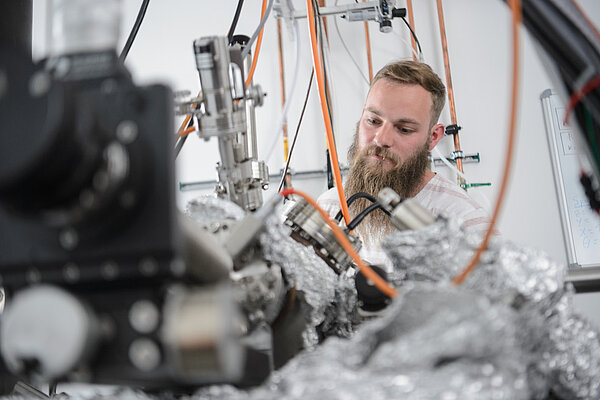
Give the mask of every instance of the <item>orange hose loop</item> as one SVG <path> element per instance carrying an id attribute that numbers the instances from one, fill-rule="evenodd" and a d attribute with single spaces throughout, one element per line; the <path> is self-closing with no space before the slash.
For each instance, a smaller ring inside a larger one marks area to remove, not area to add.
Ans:
<path id="1" fill-rule="evenodd" d="M 338 242 L 351 257 L 368 280 L 369 280 L 383 293 L 389 297 L 392 298 L 397 295 L 397 291 L 392 287 L 383 279 L 361 260 L 359 256 L 354 249 L 346 236 L 339 227 L 317 203 L 315 200 L 303 192 L 291 188 L 285 189 L 279 193 L 283 196 L 286 196 L 290 194 L 295 194 L 302 197 L 317 210 L 333 231 L 335 237 Z"/>
<path id="2" fill-rule="evenodd" d="M 319 52 L 317 46 L 317 36 L 312 18 L 308 17 L 307 21 L 309 28 L 311 42 L 313 66 L 316 74 L 321 108 L 323 118 L 326 130 L 327 147 L 329 151 L 335 183 L 338 194 L 340 205 L 346 224 L 350 223 L 350 216 L 344 192 L 339 164 L 333 135 L 333 131 L 325 94 L 325 87 L 323 69 L 319 56 Z M 312 0 L 307 0 L 307 16 L 314 16 L 315 12 L 312 4 Z"/>
<path id="3" fill-rule="evenodd" d="M 468 275 L 475 267 L 479 261 L 481 255 L 487 246 L 497 220 L 502 203 L 504 198 L 511 167 L 515 137 L 518 99 L 519 79 L 519 66 L 520 62 L 519 55 L 519 24 L 521 21 L 521 5 L 520 0 L 508 0 L 512 10 L 513 62 L 512 75 L 513 73 L 512 86 L 512 92 L 509 136 L 508 140 L 504 172 L 500 190 L 490 225 L 483 241 L 481 245 L 478 249 L 471 262 L 452 282 L 456 285 L 461 284 Z"/>

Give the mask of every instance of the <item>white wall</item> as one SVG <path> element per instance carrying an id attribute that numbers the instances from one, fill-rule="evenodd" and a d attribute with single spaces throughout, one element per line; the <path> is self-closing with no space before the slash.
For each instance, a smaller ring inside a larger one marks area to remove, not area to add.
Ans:
<path id="1" fill-rule="evenodd" d="M 472 195 L 493 206 L 500 184 L 507 136 L 511 70 L 511 21 L 508 6 L 500 0 L 453 0 L 444 2 L 446 25 L 458 122 L 463 127 L 460 138 L 464 153 L 481 153 L 481 164 L 465 164 L 465 172 L 472 182 L 491 182 L 493 186 L 469 190 Z M 523 29 L 521 53 L 522 57 L 517 149 L 509 188 L 498 226 L 504 236 L 522 244 L 543 249 L 559 262 L 566 263 L 566 259 L 539 95 L 552 84 L 537 55 L 534 44 Z M 191 42 L 202 35 L 226 35 L 236 6 L 237 0 L 203 1 L 199 0 L 155 1 L 151 2 L 146 17 L 126 63 L 138 83 L 163 82 L 178 90 L 198 91 L 199 86 Z M 341 160 L 345 163 L 345 155 L 361 111 L 367 87 L 345 52 L 329 18 L 330 54 L 336 139 Z M 280 107 L 279 73 L 277 55 L 276 22 L 272 19 L 267 22 L 258 67 L 254 79 L 268 94 L 263 107 L 257 110 L 259 150 L 262 157 L 272 142 Z M 325 166 L 325 135 L 316 92 L 313 88 L 291 166 L 298 171 L 319 169 Z M 178 179 L 183 182 L 213 179 L 218 153 L 215 139 L 206 143 L 193 136 L 185 145 L 178 160 Z M 416 29 L 427 61 L 444 79 L 443 63 L 435 0 L 414 0 Z M 392 59 L 410 57 L 409 34 L 402 22 L 393 21 L 395 34 L 380 34 L 375 23 L 370 24 L 374 66 L 375 71 Z M 289 133 L 293 135 L 303 101 L 311 66 L 306 20 L 301 20 L 302 56 L 296 91 L 289 113 Z M 363 24 L 340 21 L 339 27 L 352 52 L 367 73 Z M 246 0 L 236 32 L 250 35 L 258 24 L 261 0 Z M 43 8 L 46 0 L 34 0 L 34 55 L 41 57 L 45 52 Z M 123 0 L 124 9 L 122 40 L 123 44 L 136 17 L 140 0 Z M 285 71 L 289 90 L 293 66 L 293 44 L 284 32 Z M 600 25 L 600 3 L 596 0 L 578 0 L 592 20 Z M 325 189 L 325 179 L 311 182 L 297 181 L 294 185 L 315 195 Z M 271 171 L 280 170 L 283 162 L 283 151 L 278 149 L 268 164 Z M 451 138 L 445 138 L 438 147 L 447 155 L 452 151 Z M 179 197 L 182 204 L 197 193 L 184 193 Z M 442 115 L 442 123 L 451 123 L 447 108 Z M 587 295 L 584 304 L 597 303 L 597 297 Z M 294 0 L 296 8 L 305 9 L 306 1 Z M 445 167 L 437 171 L 451 178 Z"/>

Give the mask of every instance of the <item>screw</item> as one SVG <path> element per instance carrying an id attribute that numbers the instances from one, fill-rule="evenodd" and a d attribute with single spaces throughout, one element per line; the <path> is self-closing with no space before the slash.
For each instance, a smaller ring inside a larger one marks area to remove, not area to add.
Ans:
<path id="1" fill-rule="evenodd" d="M 72 250 L 76 248 L 79 242 L 79 238 L 77 232 L 72 228 L 67 228 L 62 230 L 59 234 L 59 242 L 62 247 L 67 250 Z"/>
<path id="2" fill-rule="evenodd" d="M 116 278 L 118 276 L 119 272 L 119 265 L 112 261 L 106 261 L 101 268 L 101 275 L 107 280 L 112 280 Z"/>
<path id="3" fill-rule="evenodd" d="M 158 367 L 161 361 L 160 349 L 158 347 L 154 342 L 149 339 L 141 338 L 133 341 L 129 348 L 129 358 L 133 365 L 140 370 L 145 371 L 150 371 Z"/>
<path id="4" fill-rule="evenodd" d="M 155 330 L 158 326 L 160 317 L 159 309 L 150 301 L 146 300 L 139 300 L 132 305 L 129 312 L 129 322 L 133 329 L 142 334 L 148 334 Z"/>
<path id="5" fill-rule="evenodd" d="M 40 97 L 46 94 L 49 90 L 51 86 L 51 79 L 48 73 L 41 71 L 37 71 L 31 78 L 29 82 L 29 91 L 32 97 Z"/>
<path id="6" fill-rule="evenodd" d="M 139 269 L 143 276 L 151 276 L 155 275 L 158 271 L 159 267 L 157 262 L 154 258 L 148 257 L 141 260 L 139 265 Z"/>
<path id="7" fill-rule="evenodd" d="M 73 283 L 78 281 L 80 277 L 80 272 L 78 266 L 74 263 L 67 263 L 63 268 L 63 273 L 64 279 L 68 282 Z"/>
<path id="8" fill-rule="evenodd" d="M 128 120 L 124 120 L 118 124 L 116 129 L 116 133 L 118 140 L 124 144 L 129 144 L 135 141 L 138 135 L 138 129 L 137 125 L 134 121 Z"/>

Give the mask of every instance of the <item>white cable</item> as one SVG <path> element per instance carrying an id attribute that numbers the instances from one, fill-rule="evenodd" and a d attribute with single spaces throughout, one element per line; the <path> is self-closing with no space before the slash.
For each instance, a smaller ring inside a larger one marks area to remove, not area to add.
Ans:
<path id="1" fill-rule="evenodd" d="M 407 45 L 409 49 L 411 49 L 412 52 L 415 56 L 420 62 L 424 62 L 424 58 L 422 53 L 417 53 L 410 42 L 404 38 L 401 34 L 394 29 L 392 31 L 394 35 L 401 39 L 403 43 Z"/>
<path id="2" fill-rule="evenodd" d="M 448 159 L 444 157 L 440 151 L 437 147 L 437 146 L 433 149 L 436 154 L 442 161 L 447 166 L 453 170 L 453 171 L 464 179 L 468 182 L 469 181 L 466 176 L 457 169 Z"/>
<path id="3" fill-rule="evenodd" d="M 263 17 L 260 22 L 258 27 L 242 51 L 241 56 L 243 60 L 251 51 L 251 47 L 256 40 L 260 32 L 264 26 L 269 16 L 273 6 L 274 0 L 269 0 L 266 11 Z"/>
<path id="4" fill-rule="evenodd" d="M 359 72 L 361 76 L 367 84 L 368 85 L 369 85 L 369 81 L 365 74 L 363 72 L 347 46 L 339 30 L 337 18 L 334 17 L 334 24 L 336 31 L 345 50 L 348 55 Z M 335 5 L 336 7 L 339 0 L 336 0 Z"/>
<path id="5" fill-rule="evenodd" d="M 300 65 L 300 39 L 297 19 L 293 19 L 293 23 L 295 39 L 295 63 L 290 90 L 286 99 L 278 125 L 275 133 L 273 142 L 270 147 L 264 162 L 267 164 L 280 140 L 280 136 L 283 132 L 283 128 L 287 121 L 287 115 L 290 103 L 294 95 L 298 73 Z M 290 8 L 293 10 L 291 0 L 287 0 Z"/>

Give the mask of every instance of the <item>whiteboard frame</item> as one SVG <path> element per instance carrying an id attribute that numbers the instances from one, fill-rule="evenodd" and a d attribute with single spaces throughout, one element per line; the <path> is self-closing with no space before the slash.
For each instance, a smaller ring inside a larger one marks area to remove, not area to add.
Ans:
<path id="1" fill-rule="evenodd" d="M 541 99 L 547 136 L 550 152 L 550 156 L 556 191 L 559 206 L 559 210 L 569 270 L 567 276 L 567 281 L 573 283 L 577 292 L 600 291 L 600 264 L 584 267 L 578 262 L 573 237 L 573 233 L 567 205 L 567 194 L 564 185 L 564 179 L 559 156 L 559 144 L 557 140 L 558 134 L 554 120 L 554 109 L 552 106 L 550 96 L 557 94 L 549 88 L 540 95 Z M 573 134 L 575 138 L 577 133 L 573 127 Z"/>

